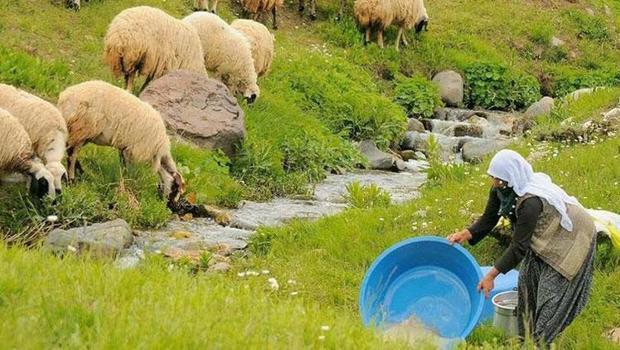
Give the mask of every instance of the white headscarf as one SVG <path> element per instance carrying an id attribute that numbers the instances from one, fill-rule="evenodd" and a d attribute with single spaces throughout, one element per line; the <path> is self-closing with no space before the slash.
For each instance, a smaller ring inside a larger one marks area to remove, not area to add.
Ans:
<path id="1" fill-rule="evenodd" d="M 559 212 L 561 216 L 561 226 L 568 231 L 572 231 L 573 227 L 572 222 L 567 213 L 567 204 L 571 204 L 581 206 L 576 198 L 568 195 L 565 191 L 551 181 L 551 179 L 547 174 L 541 173 L 534 173 L 531 165 L 519 154 L 511 150 L 501 150 L 492 159 L 488 170 L 488 174 L 496 178 L 506 181 L 508 186 L 512 188 L 518 196 L 522 196 L 528 193 L 543 198 Z"/>

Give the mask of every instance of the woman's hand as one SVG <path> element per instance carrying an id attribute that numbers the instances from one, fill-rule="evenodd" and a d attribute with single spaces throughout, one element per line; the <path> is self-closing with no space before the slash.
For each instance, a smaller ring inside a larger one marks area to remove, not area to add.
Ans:
<path id="1" fill-rule="evenodd" d="M 447 237 L 448 241 L 450 241 L 452 244 L 457 243 L 461 244 L 468 241 L 472 238 L 472 236 L 471 232 L 467 229 L 460 231 L 452 234 Z"/>
<path id="2" fill-rule="evenodd" d="M 477 287 L 478 291 L 480 291 L 484 292 L 486 300 L 487 298 L 488 300 L 490 293 L 494 287 L 494 280 L 499 274 L 499 272 L 494 266 L 484 277 L 479 283 Z"/>

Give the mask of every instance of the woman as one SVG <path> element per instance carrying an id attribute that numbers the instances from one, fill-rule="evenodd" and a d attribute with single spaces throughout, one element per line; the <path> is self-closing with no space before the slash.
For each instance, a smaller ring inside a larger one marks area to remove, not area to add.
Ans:
<path id="1" fill-rule="evenodd" d="M 469 242 L 472 246 L 485 237 L 494 228 L 501 216 L 508 218 L 512 225 L 513 237 L 510 245 L 478 285 L 478 289 L 484 292 L 487 298 L 494 285 L 494 279 L 501 273 L 506 273 L 522 262 L 518 284 L 518 315 L 520 336 L 525 336 L 526 331 L 538 342 L 543 341 L 548 344 L 573 321 L 586 304 L 590 294 L 596 238 L 594 223 L 588 214 L 574 197 L 569 196 L 544 173 L 534 173 L 531 165 L 518 153 L 508 150 L 502 150 L 493 157 L 488 170 L 493 182 L 485 211 L 482 217 L 469 228 L 448 236 L 448 240 L 454 243 Z"/>

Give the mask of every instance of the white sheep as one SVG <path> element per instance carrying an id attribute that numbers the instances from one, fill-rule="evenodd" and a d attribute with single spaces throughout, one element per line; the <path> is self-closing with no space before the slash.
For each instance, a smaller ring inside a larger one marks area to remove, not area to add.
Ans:
<path id="1" fill-rule="evenodd" d="M 146 6 L 140 6 L 124 10 L 113 19 L 104 38 L 104 57 L 107 64 L 116 76 L 124 76 L 126 89 L 132 92 L 134 79 L 137 74 L 147 76 L 142 88 L 143 90 L 153 78 L 158 78 L 173 70 L 184 69 L 200 73 L 206 74 L 203 57 L 203 52 L 199 37 L 194 28 L 158 9 Z"/>
<path id="2" fill-rule="evenodd" d="M 310 7 L 309 16 L 311 20 L 315 20 L 317 18 L 316 11 L 316 0 L 308 0 Z M 340 20 L 343 17 L 344 9 L 346 5 L 347 0 L 341 0 L 340 3 L 340 7 L 336 20 Z M 305 5 L 306 0 L 299 0 L 299 11 L 302 15 L 304 11 L 306 6 Z"/>
<path id="3" fill-rule="evenodd" d="M 184 22 L 194 27 L 197 31 L 204 48 L 204 61 L 207 71 L 211 72 L 215 78 L 223 82 L 230 90 L 233 95 L 242 95 L 250 104 L 259 96 L 260 92 L 257 82 L 257 76 L 254 66 L 250 44 L 244 35 L 232 28 L 223 20 L 215 14 L 203 12 L 196 12 L 183 19 Z"/>
<path id="4" fill-rule="evenodd" d="M 62 179 L 66 174 L 65 167 L 61 164 L 65 154 L 65 147 L 68 135 L 66 123 L 61 114 L 55 106 L 45 100 L 9 85 L 0 84 L 0 107 L 12 114 L 22 125 L 28 134 L 33 146 L 35 155 L 45 163 L 47 168 L 53 175 L 55 188 L 60 190 L 62 186 Z"/>
<path id="5" fill-rule="evenodd" d="M 231 27 L 243 34 L 248 40 L 250 44 L 255 70 L 259 77 L 264 75 L 269 69 L 272 63 L 274 54 L 274 37 L 265 26 L 258 22 L 252 20 L 238 19 L 231 23 Z"/>
<path id="6" fill-rule="evenodd" d="M 213 13 L 217 13 L 217 7 L 219 0 L 194 0 L 194 10 L 197 11 L 209 11 Z M 211 6 L 209 6 L 209 2 L 211 2 Z"/>
<path id="7" fill-rule="evenodd" d="M 258 20 L 260 14 L 265 13 L 271 12 L 273 16 L 273 29 L 278 29 L 277 20 L 277 10 L 283 7 L 284 1 L 282 0 L 241 0 L 241 3 L 246 15 L 246 17 L 251 14 L 251 19 Z"/>
<path id="8" fill-rule="evenodd" d="M 30 190 L 40 197 L 47 195 L 53 198 L 56 193 L 53 176 L 35 156 L 31 141 L 26 131 L 18 120 L 7 111 L 0 108 L 0 173 L 6 174 L 17 172 L 29 177 L 30 181 Z"/>
<path id="9" fill-rule="evenodd" d="M 99 145 L 115 147 L 120 151 L 122 162 L 128 161 L 134 163 L 150 163 L 154 171 L 160 175 L 160 193 L 171 203 L 176 202 L 184 191 L 184 183 L 170 152 L 170 143 L 163 120 L 160 114 L 148 104 L 126 91 L 102 81 L 89 81 L 68 88 L 60 94 L 58 106 L 67 122 L 69 131 L 68 150 L 68 172 L 70 181 L 74 179 L 77 157 L 81 147 L 90 142 Z"/>
<path id="10" fill-rule="evenodd" d="M 376 28 L 377 32 L 377 39 L 379 46 L 383 48 L 383 33 L 387 28 L 393 24 L 397 25 L 399 29 L 396 41 L 396 50 L 399 51 L 400 43 L 408 45 L 405 34 L 405 30 L 411 30 L 414 26 L 417 33 L 428 27 L 429 18 L 423 0 L 356 0 L 354 6 L 354 13 L 359 26 L 365 31 L 364 36 L 364 44 L 370 43 L 370 32 L 372 28 Z"/>

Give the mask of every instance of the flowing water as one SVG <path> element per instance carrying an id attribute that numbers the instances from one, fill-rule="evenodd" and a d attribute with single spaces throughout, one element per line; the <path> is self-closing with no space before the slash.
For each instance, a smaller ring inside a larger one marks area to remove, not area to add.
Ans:
<path id="1" fill-rule="evenodd" d="M 400 323 L 391 325 L 384 329 L 384 335 L 386 339 L 394 341 L 404 341 L 416 349 L 428 346 L 429 348 L 434 347 L 441 349 L 449 349 L 451 345 L 456 343 L 457 339 L 447 338 L 443 338 L 434 331 L 423 324 L 413 316 Z"/>

